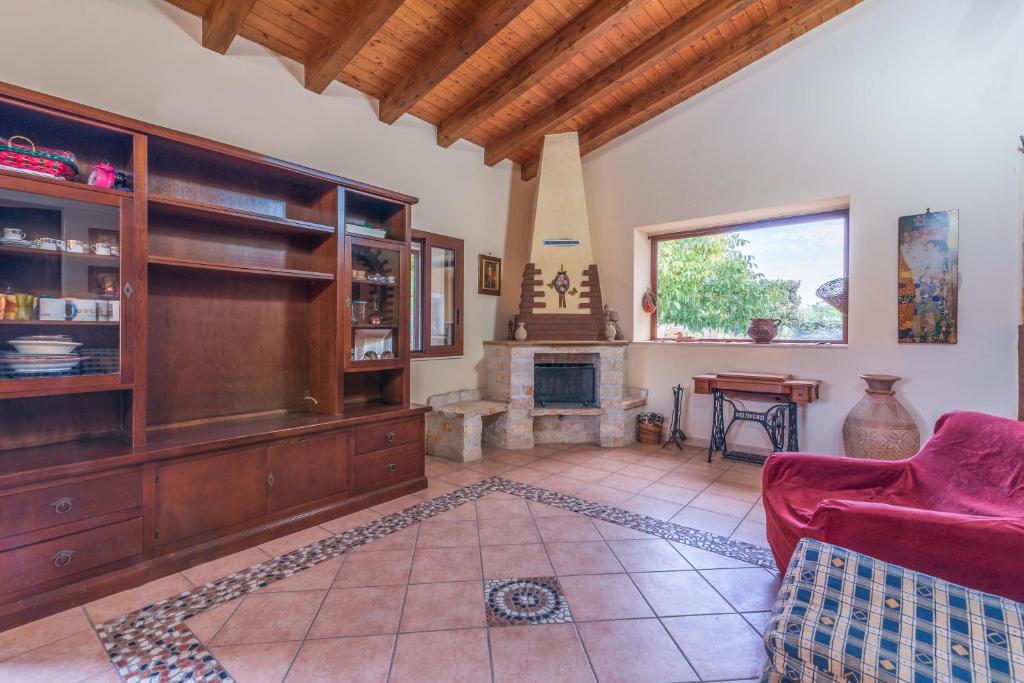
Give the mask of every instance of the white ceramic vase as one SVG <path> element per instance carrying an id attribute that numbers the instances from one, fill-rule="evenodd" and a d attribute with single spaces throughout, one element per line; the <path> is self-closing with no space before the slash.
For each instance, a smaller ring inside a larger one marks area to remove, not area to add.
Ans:
<path id="1" fill-rule="evenodd" d="M 514 334 L 515 341 L 522 342 L 527 341 L 528 335 L 524 322 L 519 322 Z"/>

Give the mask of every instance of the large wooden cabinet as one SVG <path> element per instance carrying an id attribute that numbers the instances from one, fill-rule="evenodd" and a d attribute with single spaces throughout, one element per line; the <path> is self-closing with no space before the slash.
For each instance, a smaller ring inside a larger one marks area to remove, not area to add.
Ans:
<path id="1" fill-rule="evenodd" d="M 64 181 L 0 168 L 0 227 L 15 229 L 0 244 L 0 629 L 23 622 L 425 487 L 423 407 L 409 404 L 409 270 L 412 197 L 0 83 L 0 138 L 23 136 L 39 147 L 73 151 L 79 175 Z M 15 345 L 44 334 L 78 345 L 65 361 L 15 354 Z M 101 188 L 85 181 L 104 160 L 129 176 L 129 188 Z"/>

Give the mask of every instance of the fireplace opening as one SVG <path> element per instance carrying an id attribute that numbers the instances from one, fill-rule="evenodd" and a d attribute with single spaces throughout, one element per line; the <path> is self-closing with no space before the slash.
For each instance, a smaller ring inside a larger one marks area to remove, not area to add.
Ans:
<path id="1" fill-rule="evenodd" d="M 596 380 L 596 371 L 594 363 L 563 362 L 565 363 L 535 363 L 535 374 L 534 401 L 536 407 L 596 407 L 597 403 L 595 394 Z"/>

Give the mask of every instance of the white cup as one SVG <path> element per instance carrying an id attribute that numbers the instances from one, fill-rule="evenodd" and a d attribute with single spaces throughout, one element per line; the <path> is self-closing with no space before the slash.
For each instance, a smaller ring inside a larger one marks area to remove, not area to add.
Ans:
<path id="1" fill-rule="evenodd" d="M 3 239 L 8 240 L 25 240 L 26 234 L 23 230 L 16 228 L 3 228 Z"/>
<path id="2" fill-rule="evenodd" d="M 111 245 L 108 243 L 97 243 L 90 246 L 91 251 L 96 255 L 107 256 L 111 255 Z"/>
<path id="3" fill-rule="evenodd" d="M 73 253 L 85 253 L 87 245 L 84 241 L 78 240 L 70 239 L 66 241 L 66 251 Z"/>

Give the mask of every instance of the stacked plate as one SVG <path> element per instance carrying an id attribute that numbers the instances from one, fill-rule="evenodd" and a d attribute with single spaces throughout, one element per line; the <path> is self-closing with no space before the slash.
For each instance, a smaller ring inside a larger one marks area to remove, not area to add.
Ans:
<path id="1" fill-rule="evenodd" d="M 41 374 L 48 375 L 68 373 L 77 368 L 82 361 L 89 358 L 73 352 L 82 345 L 65 335 L 31 335 L 13 339 L 8 341 L 17 351 L 3 353 L 3 359 L 12 372 L 19 375 L 32 374 Z"/>
<path id="2" fill-rule="evenodd" d="M 6 238 L 0 238 L 0 245 L 16 246 L 27 247 L 36 247 L 35 242 L 31 240 L 22 239 Z"/>

